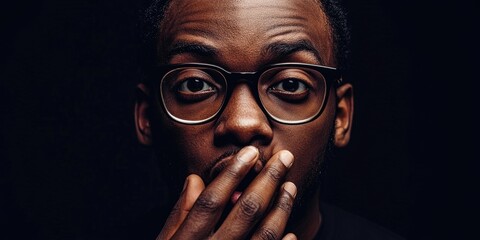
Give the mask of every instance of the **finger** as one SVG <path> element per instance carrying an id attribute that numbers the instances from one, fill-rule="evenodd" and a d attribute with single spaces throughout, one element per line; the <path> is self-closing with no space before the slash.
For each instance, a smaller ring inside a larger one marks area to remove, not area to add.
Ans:
<path id="1" fill-rule="evenodd" d="M 281 239 L 284 240 L 297 240 L 297 238 L 295 234 L 291 233 L 287 234 L 284 238 Z"/>
<path id="2" fill-rule="evenodd" d="M 282 186 L 282 190 L 277 198 L 276 202 L 266 217 L 262 221 L 251 239 L 278 239 L 282 236 L 292 209 L 293 204 L 297 191 L 295 184 L 291 182 L 287 182 Z"/>
<path id="3" fill-rule="evenodd" d="M 258 158 L 258 149 L 250 146 L 242 149 L 235 157 L 233 163 L 227 166 L 206 188 L 200 195 L 184 221 L 173 237 L 176 239 L 203 239 L 210 235 L 210 234 L 221 215 L 223 210 L 228 202 L 235 189 L 253 166 Z"/>
<path id="4" fill-rule="evenodd" d="M 280 184 L 293 162 L 293 155 L 287 150 L 279 152 L 273 156 L 259 174 L 252 182 L 241 196 L 224 222 L 215 234 L 218 238 L 237 239 L 242 239 L 246 237 L 251 229 L 259 220 L 269 205 L 276 190 Z"/>
<path id="5" fill-rule="evenodd" d="M 177 201 L 165 223 L 164 227 L 161 232 L 156 239 L 158 240 L 163 239 L 170 239 L 180 226 L 185 219 L 188 214 L 193 206 L 195 202 L 205 187 L 202 179 L 198 175 L 192 174 L 186 178 L 183 190 L 178 201 Z"/>

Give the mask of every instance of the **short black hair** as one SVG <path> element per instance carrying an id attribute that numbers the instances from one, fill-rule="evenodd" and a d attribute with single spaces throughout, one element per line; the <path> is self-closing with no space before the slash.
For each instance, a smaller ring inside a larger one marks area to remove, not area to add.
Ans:
<path id="1" fill-rule="evenodd" d="M 350 30 L 347 21 L 347 15 L 345 10 L 342 6 L 341 0 L 318 0 L 327 17 L 332 30 L 334 45 L 335 56 L 337 63 L 337 68 L 342 71 L 346 71 L 349 65 L 350 45 Z M 143 66 L 150 66 L 156 63 L 157 59 L 156 51 L 157 43 L 159 36 L 159 28 L 170 0 L 154 0 L 151 5 L 147 8 L 142 17 L 142 33 L 143 31 L 141 62 Z"/>

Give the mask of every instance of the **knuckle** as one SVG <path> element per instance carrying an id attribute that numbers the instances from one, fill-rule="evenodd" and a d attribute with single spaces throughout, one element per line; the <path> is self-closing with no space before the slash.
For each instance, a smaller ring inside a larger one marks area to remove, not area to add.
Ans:
<path id="1" fill-rule="evenodd" d="M 284 195 L 278 199 L 277 206 L 280 209 L 288 213 L 290 213 L 292 209 L 293 205 L 293 200 L 290 196 L 286 195 Z"/>
<path id="2" fill-rule="evenodd" d="M 270 228 L 261 228 L 259 231 L 258 238 L 262 240 L 272 240 L 279 239 L 279 235 L 278 232 Z"/>
<path id="3" fill-rule="evenodd" d="M 226 176 L 227 177 L 231 179 L 238 180 L 242 178 L 241 173 L 240 175 L 239 169 L 231 167 L 227 167 L 224 171 L 224 172 Z"/>
<path id="4" fill-rule="evenodd" d="M 202 212 L 207 212 L 209 213 L 218 211 L 221 207 L 221 203 L 217 197 L 210 193 L 205 193 L 200 195 L 195 204 L 196 207 Z"/>
<path id="5" fill-rule="evenodd" d="M 279 181 L 283 176 L 282 171 L 276 167 L 274 166 L 272 166 L 267 169 L 267 175 L 274 181 Z"/>
<path id="6" fill-rule="evenodd" d="M 261 210 L 262 206 L 260 202 L 260 197 L 256 196 L 252 194 L 239 201 L 239 209 L 242 215 L 243 215 L 248 219 L 254 220 L 255 219 L 261 215 Z"/>

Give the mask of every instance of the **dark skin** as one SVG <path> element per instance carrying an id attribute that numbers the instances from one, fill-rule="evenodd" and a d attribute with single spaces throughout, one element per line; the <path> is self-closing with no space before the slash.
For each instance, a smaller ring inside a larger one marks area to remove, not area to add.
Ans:
<path id="1" fill-rule="evenodd" d="M 312 239 L 321 225 L 321 215 L 318 207 L 319 195 L 317 186 L 312 186 L 309 177 L 316 177 L 314 170 L 324 158 L 328 142 L 333 130 L 335 147 L 343 147 L 349 142 L 353 111 L 353 92 L 351 84 L 344 84 L 336 88 L 332 88 L 324 112 L 313 121 L 298 125 L 286 125 L 270 120 L 260 109 L 248 84 L 240 83 L 235 87 L 224 111 L 215 120 L 199 125 L 185 125 L 170 119 L 161 109 L 159 103 L 149 101 L 153 90 L 142 84 L 137 85 L 141 96 L 134 107 L 138 139 L 145 145 L 153 145 L 158 153 L 176 167 L 176 172 L 170 171 L 173 186 L 178 182 L 185 182 L 184 188 L 157 239 L 234 239 L 270 237 L 274 239 Z M 331 31 L 324 12 L 316 1 L 292 0 L 277 0 L 263 1 L 249 0 L 239 1 L 177 0 L 170 5 L 160 29 L 162 37 L 158 44 L 159 60 L 171 64 L 193 62 L 216 64 L 230 71 L 255 71 L 265 65 L 284 62 L 295 62 L 317 64 L 336 67 Z M 299 218 L 289 219 L 295 199 L 312 189 L 314 193 L 295 211 Z M 277 46 L 289 46 L 284 49 Z M 286 230 L 292 233 L 285 235 Z"/>

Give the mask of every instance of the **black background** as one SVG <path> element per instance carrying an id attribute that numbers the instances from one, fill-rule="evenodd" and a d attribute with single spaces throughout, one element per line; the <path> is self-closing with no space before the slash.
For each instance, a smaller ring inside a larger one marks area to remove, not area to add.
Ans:
<path id="1" fill-rule="evenodd" d="M 135 140 L 132 111 L 135 85 L 138 80 L 137 49 L 139 43 L 137 23 L 141 11 L 148 1 L 69 1 L 51 0 L 10 3 L 2 8 L 2 64 L 1 82 L 2 112 L 1 178 L 2 194 L 2 239 L 153 239 L 161 227 L 159 221 L 165 196 L 157 165 L 149 150 L 140 146 Z M 463 151 L 474 148 L 475 130 L 473 116 L 474 77 L 470 73 L 476 66 L 473 32 L 475 4 L 462 2 L 453 6 L 434 1 L 416 5 L 403 1 L 346 1 L 353 30 L 353 67 L 348 74 L 355 82 L 355 118 L 351 145 L 338 153 L 336 160 L 329 163 L 324 176 L 323 195 L 325 200 L 366 218 L 410 239 L 428 239 L 433 236 L 447 237 L 465 234 L 472 225 L 464 221 L 464 213 L 472 212 L 472 199 L 466 201 L 461 190 L 468 189 L 473 180 L 469 175 L 476 167 L 464 167 L 472 157 Z M 460 231 L 451 231 L 460 224 Z"/>

